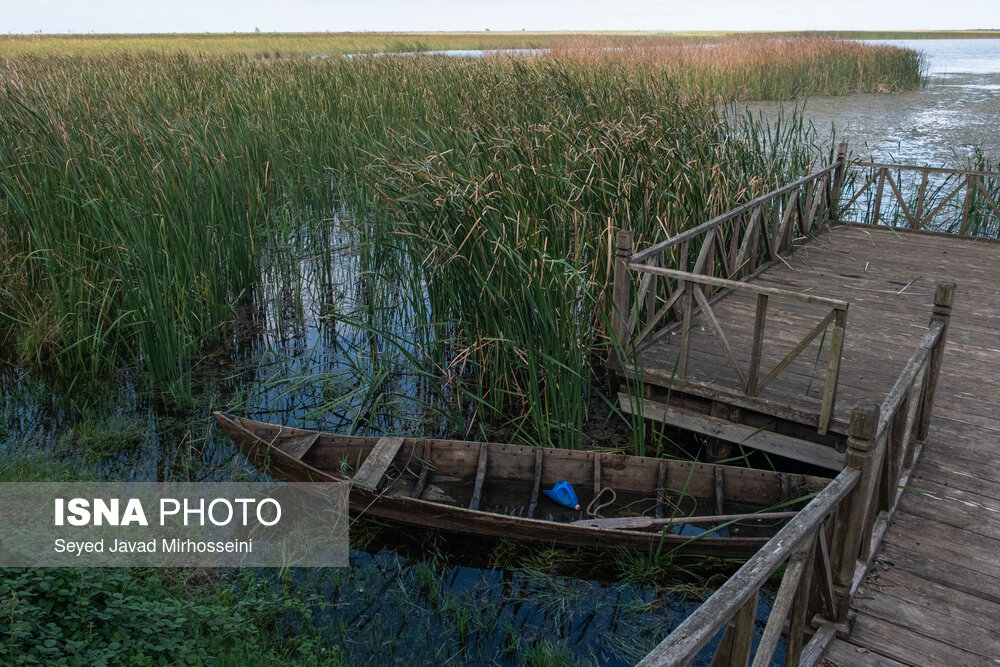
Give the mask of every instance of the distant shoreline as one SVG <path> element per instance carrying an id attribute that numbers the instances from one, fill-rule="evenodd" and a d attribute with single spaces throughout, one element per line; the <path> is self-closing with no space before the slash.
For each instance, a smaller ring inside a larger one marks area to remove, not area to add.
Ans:
<path id="1" fill-rule="evenodd" d="M 416 36 L 489 36 L 495 38 L 510 36 L 523 37 L 579 36 L 608 36 L 693 37 L 697 38 L 742 35 L 788 37 L 812 36 L 848 39 L 1000 39 L 999 29 L 891 31 L 646 31 L 409 31 L 287 32 L 212 32 L 190 33 L 19 33 L 0 35 L 0 42 L 27 39 L 35 40 L 56 39 L 136 39 L 151 38 L 160 39 L 183 38 L 244 38 L 251 37 L 263 40 L 276 37 L 314 38 L 323 39 L 342 37 L 380 36 L 384 35 L 397 37 Z"/>

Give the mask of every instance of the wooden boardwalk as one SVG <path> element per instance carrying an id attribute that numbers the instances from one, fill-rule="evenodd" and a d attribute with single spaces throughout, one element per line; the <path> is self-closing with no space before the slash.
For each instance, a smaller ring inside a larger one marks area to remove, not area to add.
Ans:
<path id="1" fill-rule="evenodd" d="M 940 277 L 977 269 L 983 277 L 1000 266 L 999 246 L 965 238 L 906 234 L 893 230 L 842 225 L 798 246 L 792 254 L 754 279 L 754 284 L 849 302 L 836 405 L 830 430 L 846 435 L 852 406 L 862 399 L 879 401 L 887 395 L 928 326 L 935 287 Z M 814 412 L 820 405 L 831 345 L 819 335 L 759 397 Z M 771 368 L 824 317 L 826 309 L 812 304 L 771 301 L 763 335 L 768 344 L 763 347 L 761 368 Z M 709 325 L 696 315 L 692 323 L 687 379 L 740 391 L 739 383 Z M 750 359 L 756 294 L 749 292 L 728 292 L 712 309 L 738 361 Z M 642 352 L 642 369 L 648 378 L 661 377 L 667 385 L 675 371 L 680 348 L 681 331 L 675 329 Z"/>
<path id="2" fill-rule="evenodd" d="M 940 279 L 956 280 L 957 290 L 929 436 L 872 569 L 853 601 L 857 621 L 848 640 L 835 640 L 825 658 L 830 665 L 1000 665 L 1000 243 L 943 236 L 927 236 L 881 230 L 854 228 L 837 234 L 828 254 L 837 254 L 840 269 L 823 280 L 837 282 L 837 274 L 857 273 L 870 261 L 869 273 L 876 269 L 885 285 L 904 284 L 918 274 L 928 286 Z M 849 246 L 839 242 L 870 232 L 875 245 L 869 250 L 853 247 L 849 256 L 839 252 Z M 803 249 L 820 264 L 817 251 Z M 893 301 L 894 297 L 883 295 L 876 300 Z M 849 334 L 865 335 L 854 328 Z"/>
<path id="3" fill-rule="evenodd" d="M 839 225 L 823 231 L 753 277 L 752 284 L 848 302 L 836 398 L 827 436 L 812 434 L 831 449 L 844 450 L 850 428 L 852 406 L 865 399 L 879 403 L 887 398 L 928 328 L 937 282 L 946 280 L 958 283 L 929 434 L 877 554 L 851 601 L 853 628 L 848 636 L 844 625 L 821 659 L 828 665 L 1000 665 L 1000 242 L 859 225 Z M 685 386 L 721 386 L 736 397 L 748 384 L 732 369 L 755 356 L 754 315 L 758 293 L 727 289 L 713 301 L 708 315 L 703 308 L 691 315 Z M 756 409 L 771 400 L 779 417 L 788 405 L 813 413 L 820 410 L 832 342 L 819 335 L 759 395 Z M 773 368 L 825 315 L 823 304 L 772 302 L 762 331 L 767 347 L 756 344 L 761 369 Z M 677 377 L 683 327 L 676 327 L 642 349 L 640 368 L 625 364 L 625 374 L 642 374 L 654 387 L 645 391 L 648 413 L 657 394 Z M 726 398 L 704 394 L 714 408 Z M 727 345 L 719 343 L 721 329 Z"/>

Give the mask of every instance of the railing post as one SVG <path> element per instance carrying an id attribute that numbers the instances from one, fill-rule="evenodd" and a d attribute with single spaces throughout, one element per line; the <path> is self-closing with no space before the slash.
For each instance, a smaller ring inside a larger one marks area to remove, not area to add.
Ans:
<path id="1" fill-rule="evenodd" d="M 852 409 L 845 465 L 859 470 L 861 474 L 857 485 L 846 500 L 845 507 L 838 511 L 834 537 L 834 552 L 833 575 L 836 598 L 835 621 L 841 623 L 846 621 L 850 605 L 854 574 L 860 547 L 864 542 L 863 531 L 869 530 L 865 520 L 874 490 L 873 467 L 873 441 L 880 416 L 880 407 L 872 401 L 866 400 L 858 403 Z"/>
<path id="2" fill-rule="evenodd" d="M 628 263 L 633 251 L 633 231 L 624 229 L 619 231 L 616 237 L 616 245 L 613 284 L 612 327 L 615 339 L 612 343 L 615 353 L 613 358 L 617 365 L 616 369 L 620 371 L 624 366 L 627 343 L 625 339 L 625 331 L 629 308 L 629 303 L 631 288 L 631 280 L 629 276 Z"/>
<path id="3" fill-rule="evenodd" d="M 940 322 L 943 326 L 941 334 L 931 353 L 930 370 L 923 402 L 921 421 L 917 440 L 924 441 L 927 437 L 936 388 L 940 372 L 956 287 L 956 283 L 952 281 L 941 281 L 936 286 L 934 298 L 934 306 L 931 318 L 931 323 Z"/>
<path id="4" fill-rule="evenodd" d="M 845 173 L 847 152 L 848 146 L 846 142 L 838 143 L 836 161 L 837 166 L 834 172 L 834 180 L 831 200 L 829 204 L 834 215 L 834 220 L 840 220 L 840 209 L 839 209 Z"/>
<path id="5" fill-rule="evenodd" d="M 972 202 L 975 191 L 976 182 L 976 178 L 972 173 L 967 176 L 966 194 L 963 205 L 959 228 L 958 236 L 966 236 L 968 229 L 968 220 Z"/>
<path id="6" fill-rule="evenodd" d="M 818 433 L 823 436 L 827 433 L 830 421 L 834 413 L 842 352 L 846 325 L 847 308 L 835 308 L 835 313 L 828 364 L 818 426 Z"/>

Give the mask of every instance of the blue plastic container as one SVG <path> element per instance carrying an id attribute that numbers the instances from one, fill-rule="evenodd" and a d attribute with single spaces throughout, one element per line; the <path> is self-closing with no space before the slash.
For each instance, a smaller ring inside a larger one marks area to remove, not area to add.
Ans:
<path id="1" fill-rule="evenodd" d="M 556 503 L 568 509 L 575 510 L 580 510 L 580 505 L 572 485 L 566 481 L 558 481 L 551 490 L 543 490 L 544 494 Z"/>

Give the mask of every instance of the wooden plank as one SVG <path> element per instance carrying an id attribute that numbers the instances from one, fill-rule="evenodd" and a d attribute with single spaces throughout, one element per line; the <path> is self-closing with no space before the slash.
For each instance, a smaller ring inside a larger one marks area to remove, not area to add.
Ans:
<path id="1" fill-rule="evenodd" d="M 741 233 L 745 237 L 748 230 L 743 228 L 748 224 L 747 213 L 745 213 L 731 220 L 729 239 L 729 247 L 727 253 L 727 264 L 729 271 L 727 271 L 726 277 L 733 278 L 733 272 L 738 272 L 740 267 L 736 263 L 736 257 L 740 245 Z"/>
<path id="2" fill-rule="evenodd" d="M 1000 172 L 956 169 L 951 168 L 931 167 L 922 165 L 900 164 L 893 164 L 869 162 L 858 162 L 854 166 L 862 167 L 899 170 L 902 171 L 916 171 L 924 173 L 960 174 L 990 177 L 1000 177 Z"/>
<path id="3" fill-rule="evenodd" d="M 922 634 L 914 629 L 905 627 L 865 614 L 859 614 L 851 636 L 851 641 L 872 651 L 903 663 L 914 665 L 952 665 L 966 667 L 996 665 L 991 660 L 946 643 L 937 641 Z"/>
<path id="4" fill-rule="evenodd" d="M 844 499 L 857 483 L 860 476 L 856 470 L 845 469 L 784 527 L 734 575 L 726 582 L 638 664 L 645 667 L 667 664 L 676 664 L 688 661 L 722 629 L 739 610 L 752 606 L 755 612 L 757 591 L 778 567 L 782 565 L 799 546 L 803 538 Z"/>
<path id="5" fill-rule="evenodd" d="M 840 208 L 845 211 L 851 207 L 859 198 L 876 180 L 878 172 L 876 169 L 860 188 L 858 188 L 852 198 L 845 204 Z"/>
<path id="6" fill-rule="evenodd" d="M 825 178 L 817 179 L 811 203 L 808 210 L 808 217 L 804 224 L 804 233 L 808 234 L 813 232 L 814 228 L 816 215 L 824 200 L 825 194 L 825 188 L 824 184 Z"/>
<path id="7" fill-rule="evenodd" d="M 404 438 L 400 437 L 383 437 L 378 440 L 367 457 L 353 477 L 352 483 L 376 490 L 383 479 L 385 474 L 402 446 Z"/>
<path id="8" fill-rule="evenodd" d="M 631 309 L 630 313 L 623 330 L 624 331 L 621 342 L 623 346 L 627 344 L 631 337 L 637 323 L 641 307 L 646 303 L 645 298 L 650 288 L 650 284 L 654 278 L 653 274 L 647 273 L 641 278 L 634 305 Z M 647 316 L 650 311 L 647 307 Z"/>
<path id="9" fill-rule="evenodd" d="M 631 342 L 632 345 L 638 345 L 646 339 L 656 326 L 685 293 L 684 290 L 676 290 L 669 298 L 664 305 L 660 307 L 646 324 L 640 332 Z"/>
<path id="10" fill-rule="evenodd" d="M 616 238 L 612 292 L 612 312 L 610 313 L 612 322 L 612 331 L 619 344 L 621 349 L 617 350 L 616 361 L 619 365 L 624 363 L 623 351 L 627 343 L 626 325 L 631 289 L 631 277 L 629 273 L 627 264 L 634 247 L 633 231 L 623 229 L 617 233 Z"/>
<path id="11" fill-rule="evenodd" d="M 923 223 L 922 217 L 923 217 L 926 193 L 928 182 L 928 174 L 926 171 L 921 173 L 921 182 L 918 188 L 918 191 L 914 214 L 915 228 L 920 229 Z"/>
<path id="12" fill-rule="evenodd" d="M 656 500 L 655 517 L 659 519 L 663 518 L 663 513 L 666 496 L 666 486 L 668 481 L 667 476 L 667 461 L 661 460 L 658 465 L 658 469 L 656 493 Z"/>
<path id="13" fill-rule="evenodd" d="M 840 299 L 813 296 L 799 292 L 766 287 L 750 282 L 736 281 L 661 267 L 653 267 L 642 264 L 628 264 L 631 270 L 641 273 L 646 272 L 686 281 L 691 281 L 699 284 L 760 294 L 811 304 L 843 308 L 847 308 L 848 302 Z"/>
<path id="14" fill-rule="evenodd" d="M 727 359 L 741 386 L 746 390 L 747 386 L 747 382 L 745 377 L 739 364 L 736 360 L 732 350 L 720 325 L 705 297 L 700 290 L 694 290 L 694 295 L 695 299 L 699 304 L 702 310 L 702 314 L 707 320 L 715 337 Z"/>
<path id="15" fill-rule="evenodd" d="M 728 390 L 724 387 L 694 380 L 679 379 L 679 370 L 677 375 L 654 368 L 646 368 L 644 374 L 646 380 L 678 392 L 687 393 L 713 400 L 723 400 L 731 405 L 761 412 L 773 416 L 802 424 L 815 426 L 818 422 L 818 411 L 812 411 L 766 398 L 744 396 L 742 392 Z"/>
<path id="16" fill-rule="evenodd" d="M 950 493 L 963 500 L 968 500 L 975 497 L 1000 501 L 1000 470 L 987 464 L 980 467 L 962 465 L 951 456 L 939 456 L 937 452 L 929 452 L 925 451 L 918 468 L 910 482 L 913 487 L 939 494 Z M 971 460 L 981 459 L 979 454 L 973 454 Z M 993 442 L 1000 442 L 999 438 Z"/>
<path id="17" fill-rule="evenodd" d="M 920 220 L 920 227 L 922 228 L 933 219 L 936 214 L 959 192 L 967 185 L 963 179 L 955 189 L 938 203 L 939 204 Z"/>
<path id="18" fill-rule="evenodd" d="M 992 195 L 987 189 L 981 179 L 981 178 L 976 177 L 976 183 L 982 194 L 999 221 L 1000 221 L 1000 208 L 998 208 L 997 204 L 994 200 Z"/>
<path id="19" fill-rule="evenodd" d="M 480 505 L 487 467 L 488 445 L 483 442 L 480 447 L 479 456 L 473 494 L 469 504 L 469 510 L 478 510 Z"/>
<path id="20" fill-rule="evenodd" d="M 419 499 L 422 495 L 427 485 L 432 469 L 432 445 L 429 441 L 423 443 L 423 463 L 416 483 L 411 493 L 411 498 Z"/>
<path id="21" fill-rule="evenodd" d="M 822 435 L 826 434 L 835 408 L 846 324 L 847 310 L 836 309 L 835 315 L 825 382 L 818 427 L 818 433 Z"/>
<path id="22" fill-rule="evenodd" d="M 814 579 L 817 583 L 820 594 L 828 612 L 833 612 L 836 599 L 832 575 L 832 562 L 828 545 L 827 532 L 823 526 L 819 532 L 817 539 L 817 552 L 814 562 Z"/>
<path id="23" fill-rule="evenodd" d="M 637 399 L 642 401 L 641 407 L 643 416 L 684 429 L 723 440 L 832 470 L 840 470 L 844 463 L 844 454 L 832 448 L 784 435 L 692 412 L 646 399 Z M 619 398 L 623 410 L 631 414 L 638 414 L 635 397 L 620 393 Z"/>
<path id="24" fill-rule="evenodd" d="M 818 664 L 828 665 L 827 661 L 820 662 L 827 651 L 828 647 L 834 639 L 838 630 L 838 625 L 828 622 L 821 624 L 804 649 L 800 658 L 799 667 L 812 667 Z"/>
<path id="25" fill-rule="evenodd" d="M 527 512 L 528 518 L 536 518 L 541 486 L 541 480 L 543 469 L 544 452 L 542 448 L 537 448 L 535 454 L 533 481 L 532 491 Z"/>
<path id="26" fill-rule="evenodd" d="M 705 271 L 705 267 L 710 260 L 714 246 L 714 241 L 718 234 L 717 228 L 713 228 L 707 232 L 691 271 L 693 275 L 704 274 L 710 275 L 710 272 Z M 654 273 L 653 268 L 643 264 L 645 270 Z M 634 270 L 632 265 L 628 266 Z"/>
<path id="27" fill-rule="evenodd" d="M 767 311 L 768 295 L 758 295 L 754 323 L 753 341 L 746 390 L 749 395 L 756 397 L 759 393 L 759 377 L 761 357 Z"/>
<path id="28" fill-rule="evenodd" d="M 886 166 L 878 169 L 879 176 L 876 191 L 876 195 L 873 210 L 872 225 L 878 225 L 881 213 L 881 206 L 884 190 L 885 177 L 888 172 Z"/>
<path id="29" fill-rule="evenodd" d="M 995 572 L 985 573 L 968 567 L 973 564 L 981 570 L 986 568 L 975 563 L 970 554 L 926 553 L 922 545 L 912 541 L 904 546 L 896 534 L 890 533 L 889 538 L 884 545 L 878 559 L 879 566 L 891 567 L 953 590 L 969 594 L 994 603 L 1000 603 L 1000 582 L 995 577 Z M 956 549 L 961 549 L 961 545 L 956 545 Z"/>
<path id="30" fill-rule="evenodd" d="M 1000 604 L 955 589 L 895 568 L 879 567 L 859 591 L 855 608 L 876 616 L 889 608 L 894 619 L 900 619 L 896 609 L 901 604 L 912 605 L 914 615 L 926 612 L 947 614 L 955 626 L 971 626 L 990 633 L 1000 633 Z M 997 654 L 1000 658 L 1000 637 L 996 637 Z M 884 603 L 880 601 L 885 596 L 893 599 Z"/>
<path id="31" fill-rule="evenodd" d="M 915 223 L 914 219 L 896 183 L 892 176 L 891 172 L 886 171 L 886 179 L 894 193 L 900 206 L 900 209 L 904 214 L 911 229 L 920 229 Z"/>
<path id="32" fill-rule="evenodd" d="M 939 520 L 914 515 L 902 508 L 897 513 L 894 523 L 891 544 L 943 562 L 952 562 L 980 574 L 982 579 L 994 578 L 1000 570 L 1000 540 L 977 535 Z"/>
<path id="33" fill-rule="evenodd" d="M 785 622 L 792 607 L 801 578 L 805 570 L 805 554 L 799 553 L 791 557 L 783 576 L 762 636 L 759 642 L 752 667 L 769 667 L 782 633 Z"/>
<path id="34" fill-rule="evenodd" d="M 685 281 L 684 285 L 683 316 L 681 328 L 681 335 L 680 350 L 676 368 L 677 377 L 682 379 L 686 377 L 687 363 L 690 347 L 691 321 L 693 305 L 693 284 Z"/>
<path id="35" fill-rule="evenodd" d="M 791 350 L 785 355 L 782 359 L 758 384 L 758 391 L 762 390 L 772 381 L 797 357 L 808 347 L 811 342 L 833 322 L 836 316 L 837 310 L 832 310 Z"/>
<path id="36" fill-rule="evenodd" d="M 812 538 L 804 549 L 802 556 L 803 571 L 795 588 L 790 610 L 786 646 L 786 665 L 799 665 L 803 648 L 803 641 L 806 629 L 809 625 L 812 615 L 811 599 L 814 586 L 814 563 L 818 544 L 815 536 L 825 533 L 823 522 L 820 522 Z M 793 555 L 792 562 L 797 559 Z"/>
<path id="37" fill-rule="evenodd" d="M 715 511 L 718 516 L 723 514 L 725 494 L 723 469 L 720 466 L 714 469 L 714 495 Z"/>
<path id="38" fill-rule="evenodd" d="M 969 175 L 966 180 L 966 196 L 964 200 L 962 213 L 960 221 L 959 234 L 963 236 L 968 232 L 968 219 L 975 190 L 975 180 L 973 176 Z"/>
<path id="39" fill-rule="evenodd" d="M 939 521 L 974 534 L 993 539 L 1000 539 L 1000 523 L 997 519 L 1000 515 L 1000 502 L 986 498 L 980 498 L 978 502 L 959 497 L 953 492 L 937 493 L 918 492 L 905 495 L 901 502 L 901 509 L 914 516 Z"/>
<path id="40" fill-rule="evenodd" d="M 714 236 L 714 245 L 721 269 L 721 275 L 730 278 L 732 277 L 729 260 L 726 251 L 721 233 L 717 232 Z M 710 271 L 706 271 L 706 273 L 711 273 Z"/>
<path id="41" fill-rule="evenodd" d="M 950 612 L 956 610 L 953 602 L 947 608 L 932 609 L 887 595 L 876 595 L 870 598 L 860 600 L 864 602 L 863 609 L 859 611 L 859 626 L 862 617 L 866 619 L 877 619 L 901 629 L 905 628 L 939 646 L 949 646 L 982 658 L 992 659 L 1000 655 L 1000 624 L 993 616 L 993 627 L 988 629 L 960 622 L 950 616 Z M 956 626 L 961 626 L 961 632 L 956 632 Z"/>
<path id="42" fill-rule="evenodd" d="M 823 664 L 847 667 L 909 667 L 906 663 L 902 663 L 874 652 L 867 648 L 857 646 L 846 641 L 833 640 L 825 654 Z"/>
<path id="43" fill-rule="evenodd" d="M 293 458 L 301 460 L 302 458 L 320 438 L 320 433 L 309 434 L 291 437 L 281 441 L 281 450 Z"/>
<path id="44" fill-rule="evenodd" d="M 799 192 L 797 188 L 786 203 L 784 214 L 776 231 L 773 241 L 775 256 L 790 247 L 790 239 L 792 235 L 792 221 L 797 210 L 800 199 Z"/>
<path id="45" fill-rule="evenodd" d="M 719 523 L 741 521 L 772 521 L 789 519 L 796 516 L 797 512 L 766 512 L 731 514 L 723 514 L 704 516 L 681 516 L 666 518 L 656 518 L 643 516 L 635 517 L 592 518 L 575 520 L 570 524 L 588 527 L 610 529 L 641 529 L 668 525 L 685 524 L 699 525 L 711 523 Z"/>
<path id="46" fill-rule="evenodd" d="M 734 667 L 744 667 L 748 664 L 755 632 L 755 622 L 758 603 L 759 593 L 755 590 L 753 595 L 742 605 L 735 618 L 734 631 L 731 651 L 727 665 Z"/>
<path id="47" fill-rule="evenodd" d="M 736 254 L 731 263 L 734 271 L 741 272 L 744 263 L 750 255 L 748 253 L 751 246 L 756 247 L 759 227 L 763 224 L 764 215 L 762 207 L 756 207 L 751 217 L 747 227 L 744 233 L 744 238 Z M 751 269 L 756 268 L 751 261 Z"/>
<path id="48" fill-rule="evenodd" d="M 596 498 L 600 493 L 602 489 L 602 480 L 601 457 L 601 453 L 596 451 L 592 453 L 593 461 L 593 497 Z M 596 513 L 597 509 L 595 506 L 594 510 Z"/>

